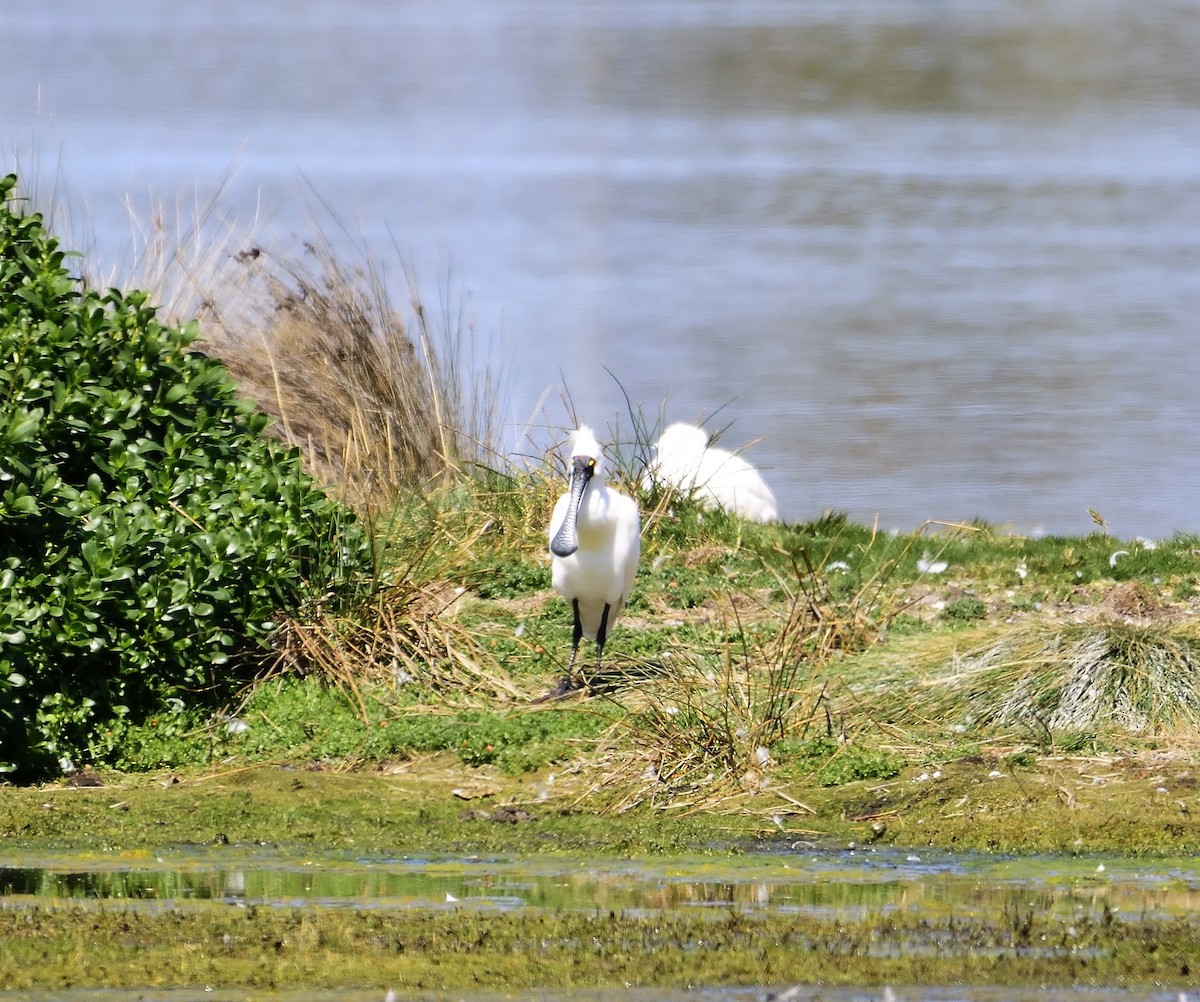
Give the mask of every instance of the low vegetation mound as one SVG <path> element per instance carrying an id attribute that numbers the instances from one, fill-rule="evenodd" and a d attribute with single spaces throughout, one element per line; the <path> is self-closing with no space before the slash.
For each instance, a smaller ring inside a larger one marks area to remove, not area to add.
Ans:
<path id="1" fill-rule="evenodd" d="M 224 366 L 191 348 L 197 325 L 163 325 L 143 293 L 97 292 L 67 271 L 63 252 L 38 214 L 24 212 L 13 174 L 0 181 L 0 770 L 24 779 L 55 772 L 64 760 L 105 761 L 124 722 L 142 721 L 173 706 L 227 698 L 279 612 L 295 608 L 305 595 L 340 595 L 370 564 L 370 543 L 348 510 L 314 488 L 296 453 L 261 435 L 268 419 L 239 398 Z"/>
<path id="2" fill-rule="evenodd" d="M 1194 622 L 1146 624 L 1094 616 L 1083 621 L 1060 623 L 1032 620 L 1008 629 L 1001 635 L 952 658 L 933 673 L 892 687 L 884 707 L 893 718 L 914 721 L 924 719 L 949 721 L 971 728 L 1022 730 L 1049 739 L 1058 735 L 1112 731 L 1134 734 L 1180 733 L 1194 735 L 1200 731 L 1200 631 Z"/>

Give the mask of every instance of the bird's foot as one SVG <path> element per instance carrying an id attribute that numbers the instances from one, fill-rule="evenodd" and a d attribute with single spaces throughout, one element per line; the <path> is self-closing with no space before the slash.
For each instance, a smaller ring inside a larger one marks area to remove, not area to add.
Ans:
<path id="1" fill-rule="evenodd" d="M 536 704 L 556 700 L 585 689 L 586 685 L 580 677 L 573 675 L 567 675 L 554 687 L 532 701 Z"/>

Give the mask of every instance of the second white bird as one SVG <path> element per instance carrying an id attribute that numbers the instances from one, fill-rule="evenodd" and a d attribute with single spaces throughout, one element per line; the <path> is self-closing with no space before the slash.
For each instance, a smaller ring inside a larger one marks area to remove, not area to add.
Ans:
<path id="1" fill-rule="evenodd" d="M 778 507 L 774 495 L 756 469 L 739 455 L 708 445 L 708 435 L 700 428 L 684 423 L 671 424 L 663 433 L 654 447 L 654 456 L 647 473 L 645 486 L 649 489 L 656 483 L 696 496 L 704 505 L 718 507 L 752 521 L 764 523 L 778 521 Z"/>

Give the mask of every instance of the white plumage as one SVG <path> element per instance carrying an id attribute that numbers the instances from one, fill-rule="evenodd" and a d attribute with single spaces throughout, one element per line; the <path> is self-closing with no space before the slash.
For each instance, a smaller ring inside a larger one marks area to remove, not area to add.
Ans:
<path id="1" fill-rule="evenodd" d="M 636 502 L 605 483 L 602 450 L 591 429 L 582 425 L 572 436 L 570 487 L 555 505 L 549 529 L 553 586 L 572 607 L 574 619 L 572 647 L 566 678 L 549 696 L 560 695 L 582 686 L 573 673 L 578 647 L 583 635 L 596 641 L 596 668 L 598 673 L 604 644 L 632 589 L 640 554 L 640 518 Z"/>
<path id="2" fill-rule="evenodd" d="M 665 485 L 695 496 L 708 507 L 719 507 L 752 521 L 766 523 L 778 520 L 778 507 L 774 495 L 756 469 L 739 455 L 709 445 L 707 436 L 703 429 L 684 423 L 671 424 L 663 433 L 654 447 L 654 456 L 646 476 L 646 486 Z"/>

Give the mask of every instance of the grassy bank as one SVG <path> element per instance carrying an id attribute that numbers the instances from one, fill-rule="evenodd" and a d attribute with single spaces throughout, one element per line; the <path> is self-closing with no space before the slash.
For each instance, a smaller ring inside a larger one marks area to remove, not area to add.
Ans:
<path id="1" fill-rule="evenodd" d="M 312 614 L 280 628 L 274 662 L 238 705 L 215 717 L 166 715 L 120 733 L 118 767 L 86 771 L 39 789 L 8 789 L 0 800 L 0 829 L 12 845 L 89 848 L 213 841 L 294 843 L 377 850 L 662 852 L 779 835 L 1010 851 L 1196 852 L 1196 702 L 1195 541 L 1123 545 L 1106 536 L 1031 540 L 993 534 L 984 527 L 939 527 L 908 535 L 881 535 L 832 517 L 806 526 L 750 526 L 679 502 L 656 509 L 648 498 L 643 566 L 634 600 L 609 644 L 610 664 L 589 695 L 542 705 L 532 701 L 560 675 L 569 645 L 569 614 L 549 586 L 541 532 L 555 490 L 550 480 L 496 481 L 396 514 L 378 593 L 350 615 Z"/>
<path id="2" fill-rule="evenodd" d="M 427 311 L 409 278 L 410 308 L 397 309 L 386 270 L 368 255 L 346 262 L 344 242 L 320 233 L 290 252 L 223 228 L 214 239 L 203 215 L 172 239 L 158 220 L 135 271 L 169 315 L 200 317 L 198 345 L 225 363 L 242 393 L 272 418 L 267 431 L 298 449 L 306 470 L 351 505 L 372 541 L 373 567 L 345 588 L 302 581 L 275 600 L 269 623 L 219 636 L 229 663 L 202 665 L 210 693 L 166 690 L 115 710 L 73 748 L 62 783 L 125 787 L 147 812 L 164 776 L 213 791 L 199 809 L 221 809 L 224 776 L 270 775 L 266 768 L 416 779 L 418 810 L 437 816 L 464 799 L 447 791 L 481 788 L 480 802 L 608 821 L 620 836 L 593 835 L 599 846 L 619 845 L 639 817 L 652 833 L 667 818 L 717 817 L 747 830 L 798 829 L 831 836 L 1041 850 L 1108 844 L 1136 853 L 1190 849 L 1191 773 L 1200 726 L 1199 539 L 1118 540 L 1094 511 L 1095 532 L 1074 538 L 1016 538 L 980 524 L 931 523 L 909 532 L 882 532 L 833 514 L 799 525 L 754 525 L 640 482 L 657 426 L 634 404 L 608 449 L 616 485 L 639 500 L 643 556 L 634 593 L 606 648 L 606 669 L 583 698 L 534 703 L 562 673 L 569 647 L 569 610 L 551 590 L 545 526 L 565 480 L 559 433 L 548 431 L 519 466 L 495 453 L 497 382 L 469 360 L 462 319 L 447 303 Z M 78 300 L 51 239 L 29 217 L 11 216 L 16 249 L 31 241 L 48 263 L 26 271 L 55 290 L 68 317 Z M 144 576 L 146 559 L 171 550 L 156 537 L 109 574 L 88 549 L 74 564 L 106 600 Z M 4 799 L 23 820 L 4 829 L 23 838 L 100 838 L 99 819 L 43 833 L 23 803 L 41 792 L 10 789 Z M 148 612 L 131 593 L 121 607 L 186 650 L 206 624 Z M 32 401 L 18 417 L 32 428 L 58 398 L 11 358 L 4 372 Z M 41 502 L 16 497 L 13 518 L 40 547 L 38 515 L 61 507 L 51 462 Z M 128 468 L 132 449 L 86 481 L 122 512 L 141 481 L 105 483 L 106 470 Z M 53 637 L 30 611 L 49 656 L 24 668 L 30 678 L 51 677 Z M 105 670 L 142 652 L 128 629 Z M 255 680 L 214 711 L 212 695 L 251 675 Z M 102 650 L 110 622 L 78 616 Z M 236 496 L 272 511 L 270 498 L 255 498 L 261 471 Z M 140 413 L 137 393 L 121 389 L 132 430 Z M 119 313 L 111 323 L 153 323 L 151 311 Z M 210 586 L 188 578 L 171 582 L 172 595 Z M 9 296 L 18 317 L 32 299 L 18 288 Z M 291 838 L 289 825 L 270 815 L 260 825 Z M 228 825 L 197 818 L 195 839 Z M 8 632 L 19 656 L 33 633 Z M 166 521 L 180 519 L 172 481 Z M 203 511 L 231 512 L 232 493 Z M 98 442 L 112 433 L 93 413 Z M 278 574 L 250 583 L 265 593 Z M 1106 808 L 1129 823 L 1102 823 Z M 225 603 L 244 586 L 217 589 Z"/>

